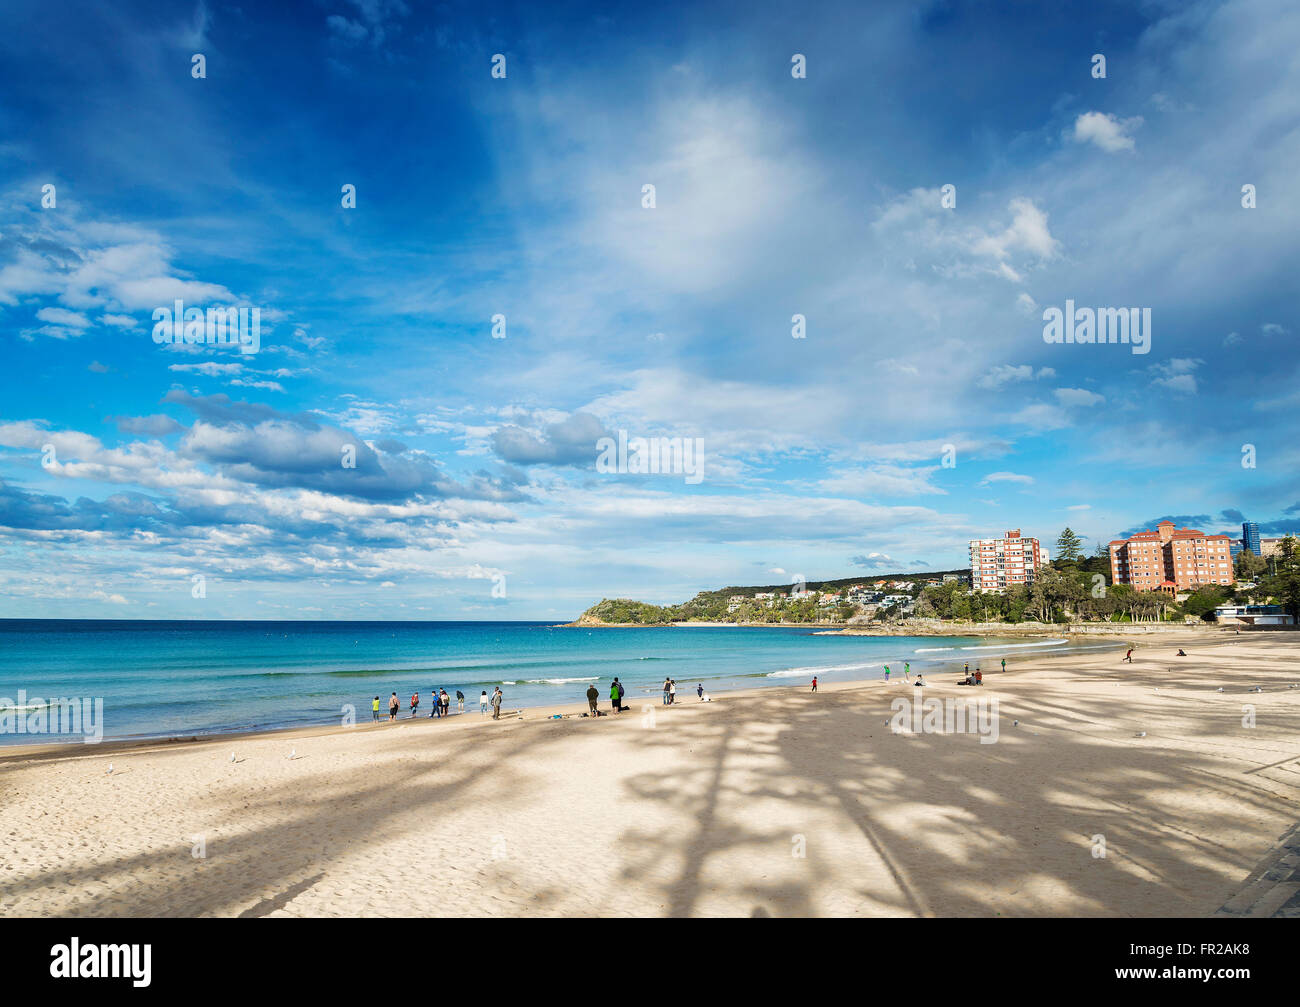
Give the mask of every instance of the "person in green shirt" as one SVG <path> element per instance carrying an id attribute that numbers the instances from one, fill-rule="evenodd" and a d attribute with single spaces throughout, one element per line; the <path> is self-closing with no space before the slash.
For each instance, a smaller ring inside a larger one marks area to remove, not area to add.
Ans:
<path id="1" fill-rule="evenodd" d="M 621 712 L 621 689 L 617 678 L 615 678 L 611 684 L 610 695 L 611 702 L 614 712 Z"/>
<path id="2" fill-rule="evenodd" d="M 372 705 L 372 718 L 374 722 L 379 722 L 380 716 L 380 696 L 375 696 Z"/>

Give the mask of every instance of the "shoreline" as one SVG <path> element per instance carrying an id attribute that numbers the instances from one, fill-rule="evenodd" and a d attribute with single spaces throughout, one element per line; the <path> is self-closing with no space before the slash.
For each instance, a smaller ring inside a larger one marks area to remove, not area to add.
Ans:
<path id="1" fill-rule="evenodd" d="M 246 743 L 271 739 L 289 740 L 339 736 L 359 732 L 377 732 L 400 726 L 442 725 L 444 719 L 450 722 L 444 728 L 464 729 L 475 723 L 491 723 L 491 714 L 482 715 L 467 702 L 465 713 L 452 713 L 446 718 L 431 718 L 425 712 L 413 718 L 404 707 L 395 722 L 388 722 L 386 712 L 381 712 L 380 722 L 360 721 L 349 727 L 323 724 L 276 728 L 261 728 L 202 734 L 182 733 L 165 737 L 108 739 L 92 744 L 75 740 L 0 746 L 0 766 L 12 763 L 98 757 L 104 754 L 133 754 L 217 745 Z M 580 715 L 588 710 L 583 699 L 564 703 L 502 709 L 501 721 L 551 722 L 557 714 L 564 719 L 583 719 Z M 812 678 L 810 673 L 808 680 L 797 685 L 774 684 L 766 686 L 706 692 L 712 699 L 708 704 L 690 698 L 695 692 L 686 690 L 676 706 L 717 704 L 722 699 L 743 698 L 805 690 Z M 819 681 L 819 691 L 836 691 L 883 681 L 879 672 L 871 676 L 833 682 Z M 1068 660 L 1079 655 L 1050 651 L 1034 655 L 1036 668 L 1046 662 Z M 627 710 L 639 710 L 655 696 L 646 696 L 639 700 L 629 696 Z M 602 691 L 597 708 L 608 716 L 610 708 L 607 691 Z M 954 657 L 935 664 L 958 664 L 967 662 L 966 658 Z M 1017 663 L 1025 661 L 1024 655 L 1017 655 Z M 1116 650 L 1123 648 L 1123 642 L 1116 642 Z M 1005 674 L 995 669 L 987 674 Z M 1015 668 L 1004 673 L 1009 676 L 1015 673 Z"/>
<path id="2" fill-rule="evenodd" d="M 93 744 L 74 739 L 69 740 L 0 745 L 0 765 L 40 756 L 60 755 L 72 758 L 79 752 L 128 752 L 220 743 L 232 743 L 267 738 L 312 738 L 363 729 L 373 730 L 387 726 L 386 712 L 381 712 L 380 724 L 359 720 L 364 711 L 358 710 L 358 722 L 351 727 L 322 723 L 280 727 L 238 728 L 197 733 L 186 731 L 161 736 L 108 738 Z M 953 636 L 978 638 L 995 634 L 985 632 L 885 633 L 856 631 L 850 629 L 814 631 L 809 635 L 837 635 L 874 637 Z M 1087 635 L 1034 629 L 1018 634 L 1001 634 L 1015 638 L 1065 638 L 1067 647 L 1076 643 L 1095 641 Z M 524 715 L 563 713 L 571 704 L 545 704 L 511 708 L 501 719 L 523 719 Z M 1179 626 L 1174 634 L 1188 640 L 1209 641 L 1217 639 L 1217 634 L 1233 635 L 1229 630 Z M 709 695 L 728 696 L 753 692 L 769 692 L 789 687 L 775 684 L 756 688 L 722 689 Z M 874 676 L 821 684 L 823 688 L 875 681 Z M 404 706 L 396 722 L 435 720 L 424 713 L 414 719 Z M 963 662 L 968 659 L 955 656 L 943 659 L 924 658 L 938 665 Z M 675 625 L 709 628 L 729 627 L 736 624 L 683 623 Z M 454 713 L 448 718 L 453 722 L 476 711 L 468 700 L 465 714 Z M 1069 658 L 1069 651 L 1057 654 L 1044 653 L 1042 660 Z M 608 695 L 602 690 L 600 710 L 607 710 Z M 799 627 L 759 623 L 753 627 L 795 628 Z M 1115 639 L 1114 645 L 1118 650 L 1131 640 Z M 1119 632 L 1106 632 L 1092 636 L 1119 637 Z M 575 699 L 580 712 L 587 707 Z M 657 628 L 616 626 L 611 628 Z M 480 719 L 490 720 L 490 714 Z"/>

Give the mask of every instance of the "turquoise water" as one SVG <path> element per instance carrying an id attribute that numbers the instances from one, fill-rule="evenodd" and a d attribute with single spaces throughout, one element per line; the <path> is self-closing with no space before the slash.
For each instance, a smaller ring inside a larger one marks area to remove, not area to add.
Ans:
<path id="1" fill-rule="evenodd" d="M 1010 667 L 1067 647 L 1036 642 L 967 637 L 848 637 L 817 635 L 809 628 L 740 627 L 632 629 L 562 628 L 536 622 L 175 622 L 0 620 L 0 708 L 14 705 L 23 691 L 29 703 L 61 697 L 103 699 L 104 736 L 110 738 L 188 735 L 340 723 L 345 705 L 355 708 L 358 721 L 369 720 L 372 697 L 379 695 L 386 714 L 389 694 L 396 690 L 406 716 L 410 693 L 420 692 L 422 716 L 431 712 L 430 691 L 437 687 L 466 694 L 467 708 L 476 717 L 479 692 L 502 686 L 506 708 L 566 704 L 585 709 L 585 690 L 594 681 L 605 701 L 613 675 L 625 682 L 628 704 L 659 700 L 665 675 L 677 680 L 679 701 L 694 700 L 697 683 L 712 693 L 734 689 L 804 684 L 815 675 L 824 683 L 879 677 L 886 662 L 897 671 L 909 660 L 914 670 L 981 661 L 988 670 L 1006 655 Z M 0 744 L 62 740 L 58 737 L 37 738 L 0 726 Z"/>

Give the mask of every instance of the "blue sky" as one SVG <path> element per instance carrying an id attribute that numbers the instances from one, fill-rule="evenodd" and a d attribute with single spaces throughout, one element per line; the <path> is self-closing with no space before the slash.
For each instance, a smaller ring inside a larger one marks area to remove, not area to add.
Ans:
<path id="1" fill-rule="evenodd" d="M 0 29 L 0 616 L 128 618 L 568 618 L 605 595 L 676 601 L 709 587 L 965 566 L 967 541 L 1018 527 L 1051 545 L 1067 523 L 1094 545 L 1167 516 L 1234 533 L 1243 513 L 1271 532 L 1300 529 L 1296 288 L 1300 219 L 1293 183 L 1300 152 L 1300 9 L 1287 2 L 988 4 L 423 5 L 399 0 L 320 0 L 289 5 L 6 3 Z M 243 305 L 261 312 L 261 351 L 154 343 L 153 310 L 181 297 L 188 306 Z M 1075 304 L 1151 309 L 1152 347 L 1046 344 L 1043 310 Z M 698 437 L 704 478 L 596 471 L 598 437 Z M 806 338 L 791 338 L 793 315 L 806 316 Z M 341 207 L 343 185 L 356 186 L 356 208 Z"/>

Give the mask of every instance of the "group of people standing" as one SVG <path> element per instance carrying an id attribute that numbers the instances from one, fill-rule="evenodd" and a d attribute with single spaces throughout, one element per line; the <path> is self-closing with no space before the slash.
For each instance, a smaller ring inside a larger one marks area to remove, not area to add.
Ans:
<path id="1" fill-rule="evenodd" d="M 609 697 L 613 711 L 619 713 L 629 709 L 624 703 L 626 692 L 625 687 L 617 676 L 611 682 Z M 583 716 L 601 716 L 598 707 L 600 692 L 594 683 L 587 688 L 586 695 L 590 711 Z M 663 705 L 671 705 L 675 703 L 677 689 L 675 680 L 666 677 L 663 687 Z M 707 701 L 703 686 L 701 682 L 697 687 L 697 695 L 700 701 Z"/>
<path id="2" fill-rule="evenodd" d="M 616 676 L 612 681 L 609 695 L 613 711 L 617 713 L 628 708 L 622 703 L 625 695 L 625 688 Z M 586 694 L 589 705 L 589 716 L 599 716 L 598 704 L 600 693 L 594 683 L 588 687 Z"/>
<path id="3" fill-rule="evenodd" d="M 451 697 L 444 688 L 430 690 L 433 709 L 429 716 L 440 718 L 450 716 Z M 490 705 L 493 711 L 493 719 L 499 719 L 503 696 L 500 686 L 496 686 L 491 697 L 483 689 L 480 699 L 480 713 L 485 715 Z M 392 692 L 388 705 L 389 722 L 397 721 L 402 703 L 396 692 Z M 410 717 L 416 718 L 420 704 L 419 692 L 412 694 L 409 701 Z M 377 723 L 380 719 L 380 698 L 377 694 L 372 701 L 372 720 Z M 457 713 L 465 713 L 465 696 L 460 690 L 456 690 Z"/>

